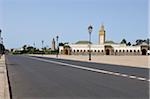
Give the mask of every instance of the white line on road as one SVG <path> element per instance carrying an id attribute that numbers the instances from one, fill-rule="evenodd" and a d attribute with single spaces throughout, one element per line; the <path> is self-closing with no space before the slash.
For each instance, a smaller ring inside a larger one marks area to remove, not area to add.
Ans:
<path id="1" fill-rule="evenodd" d="M 129 75 L 124 74 L 119 75 L 121 76 L 126 77 Z"/>
<path id="2" fill-rule="evenodd" d="M 122 74 L 118 73 L 113 73 L 113 75 L 117 75 L 118 76 Z"/>
<path id="3" fill-rule="evenodd" d="M 137 77 L 138 81 L 139 80 L 145 81 L 146 79 L 147 78 Z M 149 80 L 148 79 L 148 81 L 149 81 Z"/>
<path id="4" fill-rule="evenodd" d="M 135 79 L 137 77 L 135 76 L 129 76 L 129 78 L 131 78 Z"/>
<path id="5" fill-rule="evenodd" d="M 63 65 L 75 68 L 86 70 L 94 72 L 103 73 L 104 74 L 108 74 L 118 76 L 130 78 L 132 79 L 136 79 L 142 81 L 146 81 L 150 82 L 150 79 L 142 78 L 144 77 L 139 77 L 134 75 L 133 77 L 133 75 L 129 75 L 116 72 L 114 72 L 103 70 L 97 69 L 86 67 L 75 65 L 66 63 L 60 62 L 49 60 L 38 58 L 33 57 L 29 57 L 27 58 L 36 59 L 37 60 L 46 62 L 51 63 L 62 65 Z"/>

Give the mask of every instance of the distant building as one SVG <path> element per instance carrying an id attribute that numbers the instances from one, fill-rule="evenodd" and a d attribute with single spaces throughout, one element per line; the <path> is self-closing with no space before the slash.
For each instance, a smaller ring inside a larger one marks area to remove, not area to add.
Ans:
<path id="1" fill-rule="evenodd" d="M 51 50 L 54 50 L 52 51 L 56 50 L 55 39 L 53 37 L 52 43 Z"/>
<path id="2" fill-rule="evenodd" d="M 12 52 L 19 51 L 23 51 L 23 48 L 13 48 L 9 50 Z"/>
<path id="3" fill-rule="evenodd" d="M 105 38 L 106 32 L 104 28 L 104 26 L 103 24 L 100 28 L 99 35 L 99 40 L 98 44 L 91 44 L 91 54 L 94 55 L 147 55 L 148 48 L 148 44 L 144 43 L 140 44 L 142 45 L 132 46 L 127 46 L 126 44 L 114 43 L 111 41 L 107 42 L 104 40 L 106 40 Z M 65 44 L 64 46 L 60 46 L 59 48 L 59 52 L 60 54 L 71 55 L 88 55 L 89 53 L 89 42 L 87 41 L 78 41 L 77 43 L 73 44 Z"/>

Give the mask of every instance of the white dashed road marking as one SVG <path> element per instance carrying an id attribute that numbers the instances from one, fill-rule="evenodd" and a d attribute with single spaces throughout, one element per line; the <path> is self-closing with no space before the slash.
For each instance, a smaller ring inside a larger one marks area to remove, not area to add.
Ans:
<path id="1" fill-rule="evenodd" d="M 113 75 L 114 75 L 118 76 L 122 74 L 118 73 L 113 73 Z"/>
<path id="2" fill-rule="evenodd" d="M 121 76 L 126 77 L 129 75 L 124 74 L 119 75 Z"/>
<path id="3" fill-rule="evenodd" d="M 136 79 L 144 81 L 147 79 L 145 78 L 139 77 Z M 147 81 L 149 81 L 148 79 Z"/>
<path id="4" fill-rule="evenodd" d="M 86 67 L 76 65 L 65 63 L 53 61 L 39 58 L 32 57 L 28 57 L 28 58 L 35 59 L 41 61 L 52 63 L 59 64 L 59 65 L 63 65 L 75 68 L 86 70 L 100 73 L 113 75 L 118 76 L 124 77 L 132 79 L 136 79 L 142 81 L 146 81 L 150 82 L 150 79 L 145 79 L 147 78 L 140 77 L 133 75 L 129 75 L 116 72 L 114 72 L 103 70 L 97 69 Z"/>
<path id="5" fill-rule="evenodd" d="M 108 71 L 107 73 L 112 75 L 113 73 L 114 72 L 110 72 Z"/>
<path id="6" fill-rule="evenodd" d="M 133 79 L 137 77 L 135 76 L 129 76 L 129 78 L 133 78 Z"/>

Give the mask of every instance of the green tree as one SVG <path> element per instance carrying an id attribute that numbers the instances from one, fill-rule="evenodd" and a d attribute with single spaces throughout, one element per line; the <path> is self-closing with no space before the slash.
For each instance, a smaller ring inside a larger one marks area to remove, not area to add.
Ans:
<path id="1" fill-rule="evenodd" d="M 34 53 L 34 47 L 30 46 L 28 46 L 27 49 L 27 53 L 32 54 Z"/>
<path id="2" fill-rule="evenodd" d="M 119 43 L 122 44 L 127 44 L 127 43 L 126 39 L 121 39 L 123 40 Z"/>
<path id="3" fill-rule="evenodd" d="M 59 43 L 59 46 L 64 46 L 64 43 Z"/>
<path id="4" fill-rule="evenodd" d="M 128 41 L 127 46 L 131 46 L 131 42 L 129 42 Z"/>
<path id="5" fill-rule="evenodd" d="M 108 41 L 104 41 L 106 42 L 104 43 L 115 44 L 115 42 L 111 40 L 107 40 Z"/>
<path id="6" fill-rule="evenodd" d="M 22 47 L 24 51 L 25 50 L 27 49 L 27 45 L 25 45 Z"/>
<path id="7" fill-rule="evenodd" d="M 136 41 L 136 45 L 138 45 L 142 44 L 144 40 L 140 39 L 137 39 Z"/>

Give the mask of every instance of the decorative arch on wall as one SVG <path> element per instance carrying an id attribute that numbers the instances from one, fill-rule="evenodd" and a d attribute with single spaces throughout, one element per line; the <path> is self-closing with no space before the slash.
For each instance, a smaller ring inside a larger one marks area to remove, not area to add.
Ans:
<path id="1" fill-rule="evenodd" d="M 108 49 L 106 49 L 106 55 L 110 55 L 110 50 Z"/>

